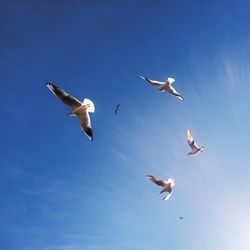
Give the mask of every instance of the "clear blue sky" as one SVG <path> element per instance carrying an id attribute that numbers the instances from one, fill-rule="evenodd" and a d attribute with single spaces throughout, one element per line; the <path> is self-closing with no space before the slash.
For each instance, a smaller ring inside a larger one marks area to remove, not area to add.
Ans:
<path id="1" fill-rule="evenodd" d="M 0 73 L 1 77 L 0 170 L 0 250 L 190 250 L 250 250 L 250 169 L 249 138 L 250 116 L 249 108 L 250 78 L 250 4 L 248 0 L 174 1 L 153 0 L 142 1 L 0 1 Z M 88 98 L 95 102 L 96 112 L 91 115 L 95 140 L 91 143 L 81 131 L 76 118 L 66 116 L 69 109 L 58 101 L 45 86 L 46 81 L 52 81 L 81 100 Z M 138 75 L 144 75 L 161 81 L 169 77 L 176 78 L 175 87 L 186 98 L 183 102 L 165 93 L 157 93 L 155 88 L 140 79 Z M 172 195 L 167 202 L 160 201 L 159 188 L 144 178 L 148 174 L 164 178 L 173 177 L 177 182 Z M 192 131 L 198 143 L 205 145 L 205 151 L 193 157 L 187 156 L 186 131 L 189 127 Z M 115 117 L 114 110 L 116 103 L 121 103 L 121 112 Z M 178 220 L 181 215 L 185 220 Z"/>

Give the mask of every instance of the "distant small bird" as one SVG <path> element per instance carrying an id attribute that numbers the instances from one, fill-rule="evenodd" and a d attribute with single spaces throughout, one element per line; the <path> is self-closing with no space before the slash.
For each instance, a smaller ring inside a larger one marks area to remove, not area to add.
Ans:
<path id="1" fill-rule="evenodd" d="M 162 180 L 155 177 L 151 175 L 147 175 L 147 178 L 151 180 L 154 183 L 158 185 L 163 187 L 163 188 L 160 192 L 160 194 L 164 192 L 167 192 L 168 194 L 167 196 L 163 197 L 162 201 L 163 200 L 168 200 L 170 197 L 172 192 L 173 186 L 174 188 L 175 183 L 174 179 L 170 178 L 167 180 Z"/>
<path id="2" fill-rule="evenodd" d="M 116 107 L 115 112 L 116 115 L 120 110 L 120 105 L 119 103 Z"/>
<path id="3" fill-rule="evenodd" d="M 180 221 L 181 220 L 185 219 L 183 217 L 179 217 Z"/>
<path id="4" fill-rule="evenodd" d="M 141 76 L 140 76 L 142 79 L 146 81 L 155 86 L 161 87 L 157 90 L 160 92 L 166 91 L 171 94 L 175 96 L 181 100 L 184 100 L 183 96 L 175 90 L 173 86 L 172 85 L 175 80 L 174 78 L 166 78 L 168 79 L 164 82 L 163 82 L 152 80 L 148 78 Z"/>
<path id="5" fill-rule="evenodd" d="M 193 136 L 192 135 L 190 130 L 188 128 L 187 133 L 187 139 L 188 143 L 191 148 L 191 152 L 188 153 L 188 155 L 192 155 L 203 151 L 205 147 L 203 146 L 198 146 L 194 140 Z"/>
<path id="6" fill-rule="evenodd" d="M 78 116 L 80 121 L 80 126 L 87 136 L 89 140 L 93 140 L 93 133 L 91 125 L 90 117 L 89 116 L 89 112 L 93 113 L 95 111 L 95 107 L 93 102 L 92 101 L 88 99 L 84 99 L 83 103 L 74 97 L 70 95 L 60 88 L 55 85 L 51 83 L 46 84 L 50 91 L 55 95 L 65 104 L 71 107 L 73 109 L 67 114 L 70 116 Z"/>

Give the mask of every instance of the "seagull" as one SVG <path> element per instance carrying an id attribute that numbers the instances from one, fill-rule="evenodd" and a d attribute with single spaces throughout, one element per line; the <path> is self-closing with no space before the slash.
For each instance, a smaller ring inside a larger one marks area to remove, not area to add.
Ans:
<path id="1" fill-rule="evenodd" d="M 185 219 L 183 217 L 179 217 L 180 221 L 181 220 Z"/>
<path id="2" fill-rule="evenodd" d="M 157 90 L 160 92 L 162 92 L 166 91 L 175 96 L 181 100 L 184 100 L 183 96 L 175 90 L 173 86 L 172 85 L 175 80 L 174 78 L 166 78 L 168 79 L 164 82 L 163 82 L 152 80 L 146 77 L 140 76 L 142 79 L 146 81 L 155 86 L 161 87 Z"/>
<path id="3" fill-rule="evenodd" d="M 119 103 L 116 107 L 115 112 L 116 115 L 120 110 L 120 105 Z"/>
<path id="4" fill-rule="evenodd" d="M 192 135 L 190 130 L 188 128 L 187 133 L 187 139 L 188 143 L 191 148 L 191 152 L 188 153 L 188 155 L 192 155 L 203 151 L 205 147 L 203 146 L 198 146 L 194 140 L 193 136 Z"/>
<path id="5" fill-rule="evenodd" d="M 87 136 L 89 140 L 93 141 L 93 133 L 91 125 L 90 117 L 89 116 L 89 112 L 94 113 L 95 109 L 94 103 L 90 100 L 85 98 L 83 102 L 80 102 L 79 100 L 67 93 L 63 90 L 52 83 L 48 83 L 46 84 L 50 91 L 55 95 L 65 104 L 71 107 L 73 109 L 67 114 L 70 116 L 78 116 L 78 117 L 80 121 L 80 126 L 83 131 Z"/>
<path id="6" fill-rule="evenodd" d="M 162 180 L 155 177 L 151 175 L 147 175 L 148 180 L 149 179 L 156 184 L 163 187 L 163 188 L 160 192 L 160 194 L 164 192 L 167 192 L 168 194 L 167 196 L 163 197 L 162 201 L 163 200 L 168 200 L 170 198 L 172 191 L 173 186 L 174 188 L 175 183 L 174 179 L 170 178 L 167 180 Z"/>

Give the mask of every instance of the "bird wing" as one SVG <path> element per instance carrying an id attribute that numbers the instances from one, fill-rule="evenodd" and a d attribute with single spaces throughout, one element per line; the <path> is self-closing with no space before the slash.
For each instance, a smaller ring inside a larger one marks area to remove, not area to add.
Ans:
<path id="1" fill-rule="evenodd" d="M 166 83 L 169 83 L 167 84 L 172 85 L 173 82 L 175 82 L 175 79 L 173 78 L 167 78 Z"/>
<path id="2" fill-rule="evenodd" d="M 188 128 L 187 133 L 187 139 L 188 143 L 192 150 L 195 149 L 199 148 L 198 147 L 198 146 L 195 142 L 190 130 Z"/>
<path id="3" fill-rule="evenodd" d="M 119 110 L 120 105 L 119 103 L 116 107 L 115 113 L 116 115 Z"/>
<path id="4" fill-rule="evenodd" d="M 51 92 L 55 95 L 65 104 L 73 108 L 74 109 L 82 105 L 82 103 L 77 99 L 66 92 L 60 88 L 55 85 L 51 83 L 47 83 L 47 87 L 51 90 Z"/>
<path id="5" fill-rule="evenodd" d="M 169 194 L 162 198 L 164 199 L 161 200 L 168 200 L 170 197 L 172 193 L 172 188 L 170 192 L 167 193 Z"/>
<path id="6" fill-rule="evenodd" d="M 184 100 L 184 98 L 180 93 L 176 91 L 174 87 L 170 85 L 169 92 L 170 93 L 173 95 L 174 95 L 181 100 Z"/>
<path id="7" fill-rule="evenodd" d="M 148 180 L 149 179 L 154 183 L 160 186 L 164 187 L 167 183 L 166 181 L 159 179 L 151 175 L 147 175 Z"/>
<path id="8" fill-rule="evenodd" d="M 88 112 L 83 110 L 83 112 L 80 112 L 82 113 L 78 115 L 80 122 L 80 126 L 83 131 L 87 136 L 89 140 L 93 140 L 93 132 L 92 130 L 90 117 Z"/>
<path id="9" fill-rule="evenodd" d="M 152 80 L 148 78 L 141 76 L 140 76 L 142 79 L 146 81 L 155 86 L 162 87 L 160 86 L 164 85 L 164 83 L 159 81 Z"/>

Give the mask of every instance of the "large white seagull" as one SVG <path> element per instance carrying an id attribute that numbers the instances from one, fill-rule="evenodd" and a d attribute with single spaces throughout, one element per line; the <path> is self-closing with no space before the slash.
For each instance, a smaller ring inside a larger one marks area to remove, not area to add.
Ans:
<path id="1" fill-rule="evenodd" d="M 142 79 L 146 81 L 155 86 L 161 87 L 157 90 L 160 92 L 164 92 L 165 91 L 175 96 L 181 100 L 184 100 L 183 96 L 175 90 L 173 86 L 172 85 L 175 80 L 174 78 L 166 78 L 168 79 L 164 82 L 163 82 L 152 80 L 146 77 L 140 76 Z"/>
<path id="2" fill-rule="evenodd" d="M 196 142 L 195 142 L 190 130 L 188 128 L 187 133 L 187 140 L 189 145 L 191 149 L 191 152 L 188 153 L 188 155 L 192 155 L 203 151 L 205 147 L 203 146 L 198 146 Z"/>
<path id="3" fill-rule="evenodd" d="M 80 122 L 80 126 L 81 128 L 87 136 L 89 140 L 93 140 L 93 133 L 91 125 L 91 121 L 89 116 L 89 112 L 94 113 L 95 109 L 94 103 L 90 100 L 85 98 L 83 102 L 80 102 L 79 100 L 67 93 L 62 89 L 51 83 L 46 83 L 47 86 L 53 94 L 57 96 L 63 103 L 71 107 L 73 109 L 67 114 L 70 116 L 78 116 Z"/>
<path id="4" fill-rule="evenodd" d="M 157 185 L 161 186 L 163 187 L 161 191 L 160 190 L 160 194 L 164 192 L 166 192 L 169 194 L 162 198 L 164 199 L 161 200 L 168 200 L 170 197 L 172 193 L 172 190 L 175 184 L 175 183 L 174 179 L 170 178 L 167 180 L 163 180 L 151 175 L 147 175 L 147 178 L 151 180 L 151 181 Z"/>

